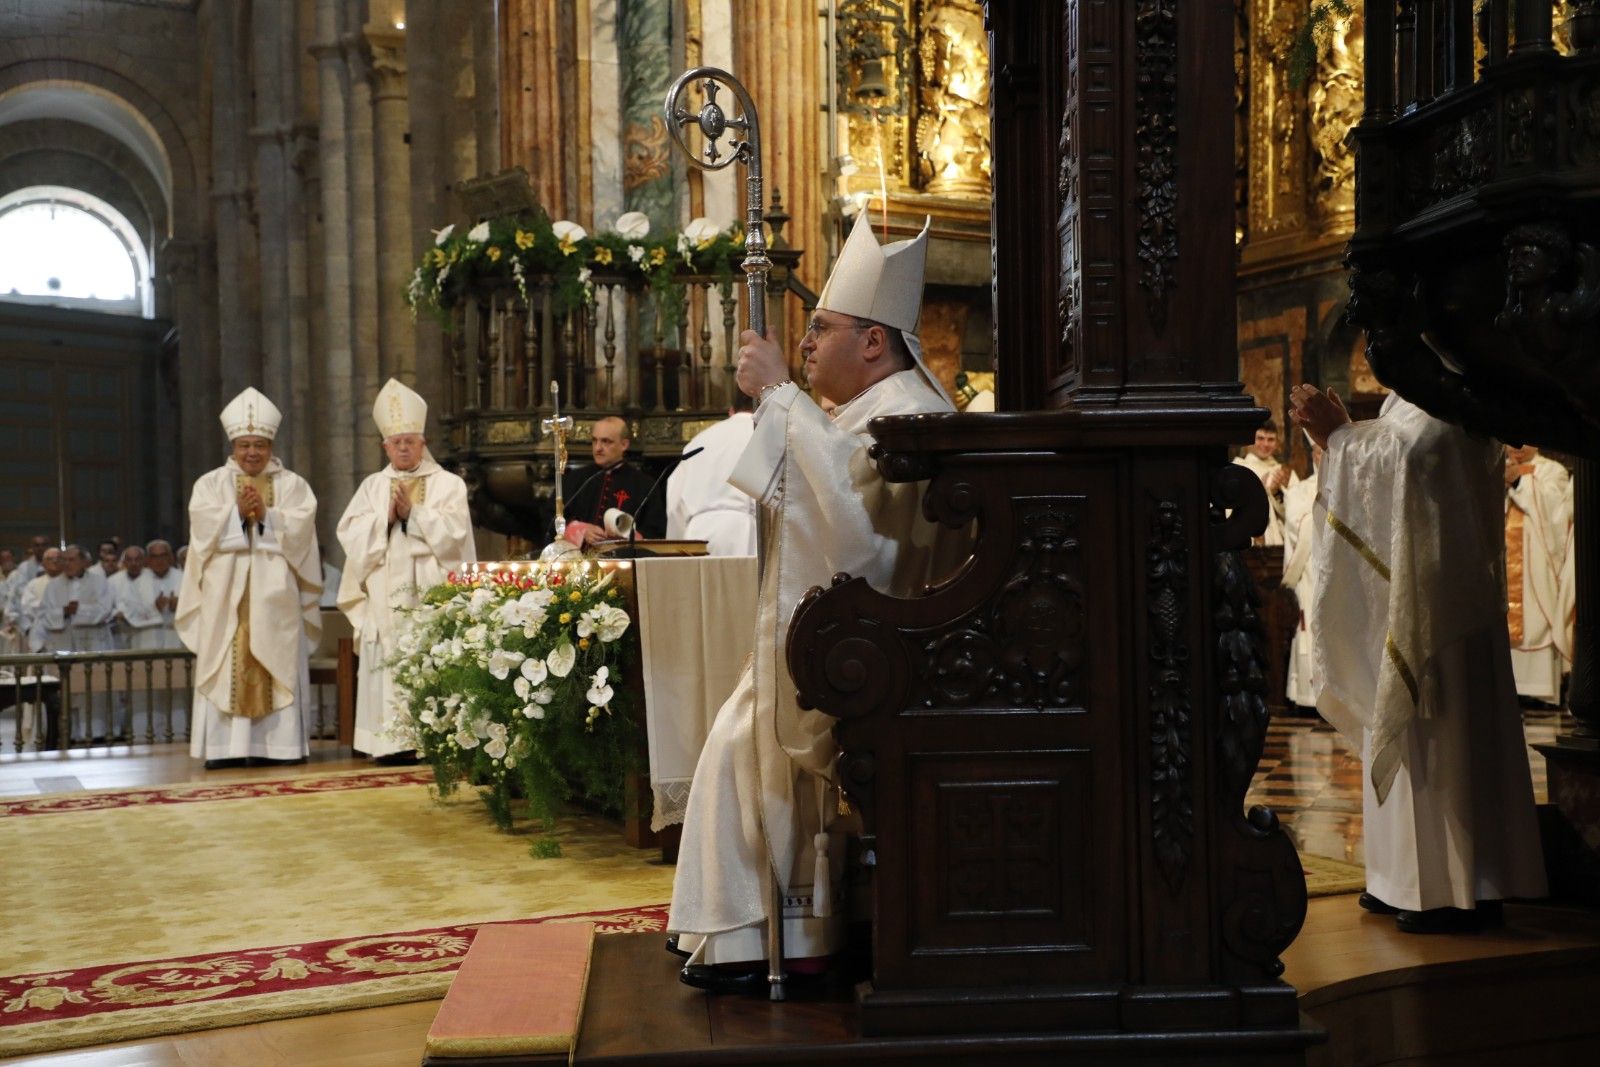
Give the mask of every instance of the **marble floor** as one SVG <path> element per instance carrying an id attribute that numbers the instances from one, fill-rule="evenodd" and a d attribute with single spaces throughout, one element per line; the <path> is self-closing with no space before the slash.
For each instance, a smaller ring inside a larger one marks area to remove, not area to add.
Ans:
<path id="1" fill-rule="evenodd" d="M 1362 765 L 1359 756 L 1334 729 L 1317 717 L 1275 717 L 1269 726 L 1262 758 L 1246 800 L 1247 805 L 1262 804 L 1273 809 L 1300 851 L 1354 863 L 1364 863 L 1362 848 Z M 1523 717 L 1536 803 L 1548 800 L 1544 758 L 1530 746 L 1534 743 L 1553 741 L 1558 730 L 1571 728 L 1572 720 L 1565 712 L 1527 710 Z"/>

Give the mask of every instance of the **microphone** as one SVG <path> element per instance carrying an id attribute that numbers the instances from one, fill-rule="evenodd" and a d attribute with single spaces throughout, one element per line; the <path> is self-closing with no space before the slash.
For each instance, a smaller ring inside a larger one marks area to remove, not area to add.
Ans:
<path id="1" fill-rule="evenodd" d="M 632 559 L 656 555 L 647 548 L 643 549 L 636 547 L 638 531 L 638 519 L 646 505 L 670 472 L 679 464 L 696 456 L 705 450 L 703 445 L 686 451 L 666 463 L 632 513 L 636 521 L 629 532 L 628 547 L 611 554 L 611 558 L 623 558 Z"/>

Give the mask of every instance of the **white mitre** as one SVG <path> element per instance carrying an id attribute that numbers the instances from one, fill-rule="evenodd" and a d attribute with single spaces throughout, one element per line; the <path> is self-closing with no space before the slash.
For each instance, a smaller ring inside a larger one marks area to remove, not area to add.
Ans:
<path id="1" fill-rule="evenodd" d="M 394 378 L 390 378 L 380 391 L 375 401 L 372 414 L 383 438 L 404 434 L 424 434 L 427 412 L 427 402 L 416 392 Z"/>
<path id="2" fill-rule="evenodd" d="M 922 301 L 930 217 L 917 237 L 881 246 L 873 235 L 867 211 L 859 214 L 827 280 L 817 305 L 819 309 L 880 323 L 900 330 L 919 373 L 936 392 L 949 401 L 948 394 L 923 361 L 921 342 L 916 332 Z"/>
<path id="3" fill-rule="evenodd" d="M 880 246 L 873 234 L 867 212 L 861 212 L 857 219 L 834 265 L 817 305 L 820 309 L 892 326 L 907 334 L 916 334 L 922 300 L 930 218 L 916 238 Z"/>
<path id="4" fill-rule="evenodd" d="M 274 439 L 282 418 L 281 412 L 265 395 L 252 387 L 247 387 L 224 408 L 220 416 L 220 420 L 230 441 L 243 436 L 257 436 L 270 440 Z"/>

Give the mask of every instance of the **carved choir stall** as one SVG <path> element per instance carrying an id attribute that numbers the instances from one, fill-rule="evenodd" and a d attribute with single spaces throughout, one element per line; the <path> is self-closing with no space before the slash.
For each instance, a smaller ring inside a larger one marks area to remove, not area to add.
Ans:
<path id="1" fill-rule="evenodd" d="M 1577 625 L 1569 705 L 1576 725 L 1553 745 L 1538 745 L 1547 758 L 1551 800 L 1560 815 L 1547 821 L 1553 892 L 1600 899 L 1600 809 L 1600 579 L 1600 177 L 1600 4 L 1554 4 L 1549 0 L 1421 2 L 1366 4 L 1365 113 L 1354 134 L 1358 148 L 1356 233 L 1350 244 L 1351 318 L 1367 330 L 1366 356 L 1379 380 L 1436 416 L 1511 442 L 1546 446 L 1576 456 Z M 1570 8 L 1557 35 L 1554 9 Z"/>
<path id="2" fill-rule="evenodd" d="M 796 611 L 787 655 L 803 702 L 837 716 L 843 786 L 863 817 L 873 903 L 873 973 L 859 996 L 861 1034 L 887 1040 L 959 1034 L 1039 1054 L 1242 1063 L 1299 1062 L 1318 1034 L 1304 1026 L 1278 960 L 1305 917 L 1305 881 L 1295 850 L 1269 811 L 1242 807 L 1267 726 L 1255 594 L 1238 552 L 1264 524 L 1267 505 L 1258 479 L 1228 462 L 1228 445 L 1246 441 L 1264 416 L 1238 382 L 1233 304 L 1232 13 L 1227 5 L 1081 0 L 1045 4 L 993 1 L 985 6 L 991 40 L 996 338 L 1004 415 L 951 414 L 879 419 L 873 425 L 879 471 L 893 481 L 928 481 L 924 513 L 950 527 L 976 526 L 974 557 L 920 600 L 895 600 L 843 575 Z"/>

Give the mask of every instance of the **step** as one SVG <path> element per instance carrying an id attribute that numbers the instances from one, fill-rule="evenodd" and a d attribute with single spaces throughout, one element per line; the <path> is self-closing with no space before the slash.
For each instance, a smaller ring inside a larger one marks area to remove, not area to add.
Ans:
<path id="1" fill-rule="evenodd" d="M 505 1061 L 566 1063 L 574 1047 L 587 983 L 595 933 L 595 923 L 492 924 L 480 927 L 427 1035 L 424 1065 Z"/>

